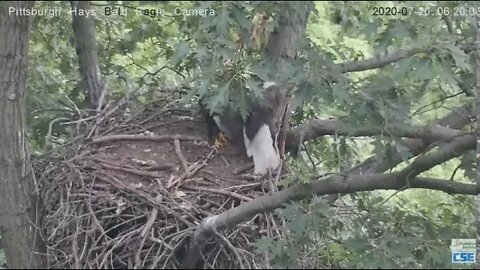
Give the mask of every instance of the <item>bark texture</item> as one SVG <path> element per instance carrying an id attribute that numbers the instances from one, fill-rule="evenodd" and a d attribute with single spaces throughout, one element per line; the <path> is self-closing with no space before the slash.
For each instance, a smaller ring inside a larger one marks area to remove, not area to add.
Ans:
<path id="1" fill-rule="evenodd" d="M 44 267 L 44 257 L 39 253 L 44 253 L 43 244 L 37 224 L 39 219 L 37 215 L 38 211 L 37 198 L 35 191 L 33 170 L 29 158 L 26 136 L 25 102 L 28 42 L 29 31 L 32 17 L 22 16 L 8 13 L 10 7 L 16 10 L 23 8 L 33 8 L 33 2 L 25 1 L 12 1 L 0 4 L 0 128 L 0 233 L 9 268 L 31 269 Z"/>
<path id="2" fill-rule="evenodd" d="M 72 9 L 76 9 L 77 13 L 72 13 L 72 25 L 75 37 L 77 54 L 79 63 L 79 69 L 81 77 L 80 87 L 87 93 L 87 105 L 89 109 L 95 110 L 99 111 L 105 102 L 105 84 L 102 79 L 100 70 L 100 66 L 96 41 L 96 34 L 94 22 L 94 17 L 91 15 L 87 16 L 85 12 L 80 12 L 80 10 L 91 11 L 91 5 L 89 1 L 71 1 Z"/>

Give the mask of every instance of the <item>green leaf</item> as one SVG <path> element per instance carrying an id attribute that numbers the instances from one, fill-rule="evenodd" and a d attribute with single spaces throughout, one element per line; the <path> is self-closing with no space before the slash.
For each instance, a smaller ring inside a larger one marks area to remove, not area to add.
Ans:
<path id="1" fill-rule="evenodd" d="M 454 59 L 457 66 L 461 69 L 472 72 L 473 71 L 473 67 L 471 63 L 470 62 L 470 56 L 468 55 L 462 50 L 458 47 L 453 44 L 447 46 L 451 53 L 451 55 Z"/>
<path id="2" fill-rule="evenodd" d="M 368 38 L 369 36 L 369 38 L 377 34 L 379 28 L 381 27 L 382 23 L 381 19 L 376 19 L 371 23 L 367 23 L 363 30 L 363 31 Z"/>
<path id="3" fill-rule="evenodd" d="M 263 237 L 252 244 L 254 245 L 252 246 L 256 247 L 256 252 L 260 254 L 266 252 L 267 252 L 271 249 L 273 244 L 273 240 L 271 238 L 267 237 Z"/>
<path id="4" fill-rule="evenodd" d="M 208 51 L 206 47 L 201 47 L 196 50 L 196 56 L 195 56 L 198 62 L 202 62 L 202 60 L 208 56 Z"/>
<path id="5" fill-rule="evenodd" d="M 217 10 L 218 14 L 216 19 L 217 21 L 217 26 L 216 24 L 217 32 L 218 34 L 223 35 L 227 35 L 229 27 L 230 21 L 231 23 L 231 19 L 229 16 L 228 11 L 226 7 L 222 7 L 221 9 Z"/>
<path id="6" fill-rule="evenodd" d="M 347 239 L 344 243 L 347 248 L 354 252 L 361 252 L 369 248 L 370 248 L 370 244 L 365 239 L 361 238 L 349 238 L 351 239 Z"/>
<path id="7" fill-rule="evenodd" d="M 184 41 L 183 41 L 179 43 L 177 47 L 176 52 L 173 56 L 171 61 L 173 65 L 178 65 L 187 55 L 190 51 L 190 48 L 188 42 Z"/>
<path id="8" fill-rule="evenodd" d="M 248 78 L 246 81 L 246 88 L 250 90 L 253 93 L 254 97 L 252 98 L 257 99 L 263 99 L 263 94 L 264 90 L 263 87 L 261 87 L 258 81 L 252 78 Z"/>
<path id="9" fill-rule="evenodd" d="M 222 107 L 227 104 L 228 97 L 229 83 L 226 83 L 220 87 L 215 90 L 215 92 L 212 97 L 208 100 L 207 104 L 207 108 L 211 110 L 209 111 L 216 112 L 220 112 Z"/>
<path id="10" fill-rule="evenodd" d="M 306 228 L 307 222 L 307 217 L 304 215 L 299 215 L 289 223 L 289 227 L 296 236 L 299 237 L 304 233 Z"/>
<path id="11" fill-rule="evenodd" d="M 315 213 L 316 213 L 324 217 L 328 217 L 330 214 L 330 205 L 323 201 L 324 200 L 318 200 L 315 206 Z"/>
<path id="12" fill-rule="evenodd" d="M 300 214 L 302 214 L 300 210 L 300 205 L 297 203 L 299 202 L 291 202 L 287 204 L 284 205 L 286 206 L 282 209 L 281 210 L 282 215 L 288 220 L 293 220 Z"/>
<path id="13" fill-rule="evenodd" d="M 426 59 L 422 61 L 421 61 L 416 65 L 414 67 L 412 75 L 412 79 L 423 80 L 427 80 L 432 78 L 433 74 L 433 64 L 431 60 L 430 59 Z"/>

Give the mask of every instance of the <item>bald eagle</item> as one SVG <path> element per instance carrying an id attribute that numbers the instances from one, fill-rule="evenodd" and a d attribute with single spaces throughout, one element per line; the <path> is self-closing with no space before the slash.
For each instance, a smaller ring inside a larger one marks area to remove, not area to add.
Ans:
<path id="1" fill-rule="evenodd" d="M 241 143 L 246 154 L 253 159 L 254 167 L 254 174 L 264 175 L 269 172 L 273 172 L 279 168 L 281 161 L 278 144 L 278 140 L 282 122 L 283 111 L 285 107 L 286 97 L 274 82 L 264 82 L 264 100 L 256 103 L 251 106 L 250 111 L 244 121 L 239 113 L 227 107 L 221 114 L 217 113 L 209 114 L 202 106 L 204 115 L 207 119 L 209 134 L 210 139 L 216 130 L 223 132 L 235 145 Z"/>

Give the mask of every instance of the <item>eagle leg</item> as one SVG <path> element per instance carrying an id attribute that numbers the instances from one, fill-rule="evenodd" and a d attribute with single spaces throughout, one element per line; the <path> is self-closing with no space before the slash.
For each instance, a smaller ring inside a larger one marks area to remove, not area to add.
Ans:
<path id="1" fill-rule="evenodd" d="M 214 142 L 214 148 L 217 150 L 224 147 L 228 142 L 226 135 L 222 132 L 220 130 L 217 135 Z"/>

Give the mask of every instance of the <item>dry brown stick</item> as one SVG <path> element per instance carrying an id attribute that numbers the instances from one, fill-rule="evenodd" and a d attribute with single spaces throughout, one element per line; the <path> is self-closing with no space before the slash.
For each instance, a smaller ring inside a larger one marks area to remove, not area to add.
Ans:
<path id="1" fill-rule="evenodd" d="M 246 184 L 238 185 L 234 186 L 226 187 L 226 189 L 241 189 L 247 187 L 257 187 L 261 185 L 261 183 L 248 183 L 250 184 Z"/>
<path id="2" fill-rule="evenodd" d="M 153 230 L 150 236 L 150 240 L 159 244 L 165 247 L 171 251 L 173 251 L 173 247 L 171 247 L 168 243 L 167 244 L 164 240 L 156 238 L 155 236 L 154 238 Z"/>
<path id="3" fill-rule="evenodd" d="M 146 167 L 142 167 L 142 170 L 151 171 L 173 170 L 175 169 L 176 165 L 167 163 L 166 164 L 154 165 Z M 94 160 L 113 166 L 117 167 L 121 167 L 129 169 L 137 169 L 134 167 L 128 167 L 128 168 L 121 165 L 104 160 L 97 157 L 93 157 Z"/>
<path id="4" fill-rule="evenodd" d="M 180 141 L 177 139 L 175 139 L 174 142 L 175 152 L 184 169 L 187 174 L 189 173 L 189 169 L 187 161 L 184 156 L 181 150 Z"/>
<path id="5" fill-rule="evenodd" d="M 198 187 L 188 186 L 184 185 L 183 188 L 198 191 L 205 191 L 220 194 L 228 196 L 242 200 L 246 201 L 250 201 L 253 200 L 252 198 L 242 195 L 232 192 L 224 190 L 218 189 L 209 188 L 203 187 Z"/>
<path id="6" fill-rule="evenodd" d="M 235 169 L 233 173 L 236 175 L 240 174 L 254 167 L 254 164 L 249 164 L 247 165 L 246 165 L 237 169 L 236 171 Z"/>
<path id="7" fill-rule="evenodd" d="M 158 171 L 169 170 L 173 170 L 175 166 L 176 165 L 170 164 L 161 164 L 159 165 L 158 165 L 146 167 L 144 169 L 148 171 Z"/>
<path id="8" fill-rule="evenodd" d="M 130 187 L 115 177 L 104 172 L 97 175 L 98 179 L 99 179 L 108 183 L 119 189 L 125 189 L 142 197 L 154 205 L 156 205 L 157 201 L 151 196 L 150 195 L 131 187 Z"/>
<path id="9" fill-rule="evenodd" d="M 72 247 L 73 251 L 75 268 L 78 269 L 80 269 L 80 259 L 78 256 L 78 233 L 77 233 L 79 229 L 78 219 L 75 220 L 76 226 L 76 234 L 75 232 L 72 238 Z"/>
<path id="10" fill-rule="evenodd" d="M 182 140 L 203 140 L 202 138 L 197 136 L 173 135 L 149 135 L 139 134 L 129 135 L 124 134 L 120 135 L 109 135 L 98 137 L 92 139 L 93 143 L 100 143 L 118 141 L 152 141 L 159 142 L 169 140 L 176 140 L 174 139 Z"/>
<path id="11" fill-rule="evenodd" d="M 116 170 L 124 172 L 126 172 L 142 176 L 145 176 L 157 178 L 162 178 L 162 176 L 152 172 L 126 168 L 122 167 L 119 167 L 107 164 L 102 162 L 100 165 L 108 169 Z"/>
<path id="12" fill-rule="evenodd" d="M 95 214 L 91 205 L 91 196 L 88 196 L 88 199 L 86 200 L 87 204 L 87 207 L 93 219 L 94 224 L 96 225 L 102 234 L 103 235 L 105 235 L 105 231 L 101 225 Z M 91 192 L 93 188 L 87 189 L 83 176 L 79 170 L 78 169 L 73 167 L 68 164 L 72 169 L 76 171 L 80 179 L 85 190 L 88 190 Z M 94 180 L 96 178 L 93 178 L 93 182 Z"/>
<path id="13" fill-rule="evenodd" d="M 139 268 L 141 263 L 140 260 L 140 254 L 143 249 L 145 242 L 147 238 L 146 234 L 149 232 L 157 216 L 158 210 L 157 208 L 154 208 L 146 224 L 141 233 L 142 240 L 140 245 L 135 256 L 135 269 L 137 269 Z"/>
<path id="14" fill-rule="evenodd" d="M 166 212 L 173 215 L 174 216 L 183 222 L 188 226 L 193 226 L 192 222 L 191 222 L 187 220 L 177 213 L 169 208 L 167 207 L 169 206 L 159 203 L 159 202 L 158 198 L 154 198 L 148 194 L 137 189 L 128 186 L 118 179 L 113 176 L 109 175 L 101 174 L 103 175 L 98 175 L 99 179 L 100 179 L 109 183 L 110 183 L 115 186 L 123 188 L 133 193 L 135 193 L 142 197 L 154 205 L 155 205 L 161 208 Z"/>
<path id="15" fill-rule="evenodd" d="M 174 177 L 172 176 L 173 179 L 170 179 L 174 181 L 171 181 L 171 183 L 169 179 L 170 184 L 169 182 L 167 185 L 167 189 L 169 189 L 183 181 L 186 178 L 192 175 L 197 172 L 200 166 L 201 169 L 201 166 L 197 163 L 193 163 L 188 169 L 189 173 L 185 172 L 179 177 Z"/>
<path id="16" fill-rule="evenodd" d="M 223 240 L 226 245 L 230 248 L 236 257 L 238 262 L 240 265 L 241 266 L 240 269 L 246 269 L 237 250 L 225 236 L 216 231 L 214 233 L 221 239 Z"/>
<path id="17" fill-rule="evenodd" d="M 189 177 L 193 176 L 196 172 L 206 166 L 209 159 L 210 160 L 213 156 L 214 150 L 212 150 L 207 157 L 203 159 L 202 163 L 199 166 L 198 161 L 190 166 L 188 169 L 188 173 L 186 172 L 179 177 L 178 177 L 173 181 L 167 185 L 167 189 L 169 189 L 176 185 L 177 187 L 183 184 L 182 182 L 188 177 Z"/>
<path id="18" fill-rule="evenodd" d="M 157 208 L 154 208 L 151 214 L 149 219 L 146 224 L 141 234 L 141 237 L 145 237 L 145 236 L 151 228 L 157 216 L 158 210 Z"/>

